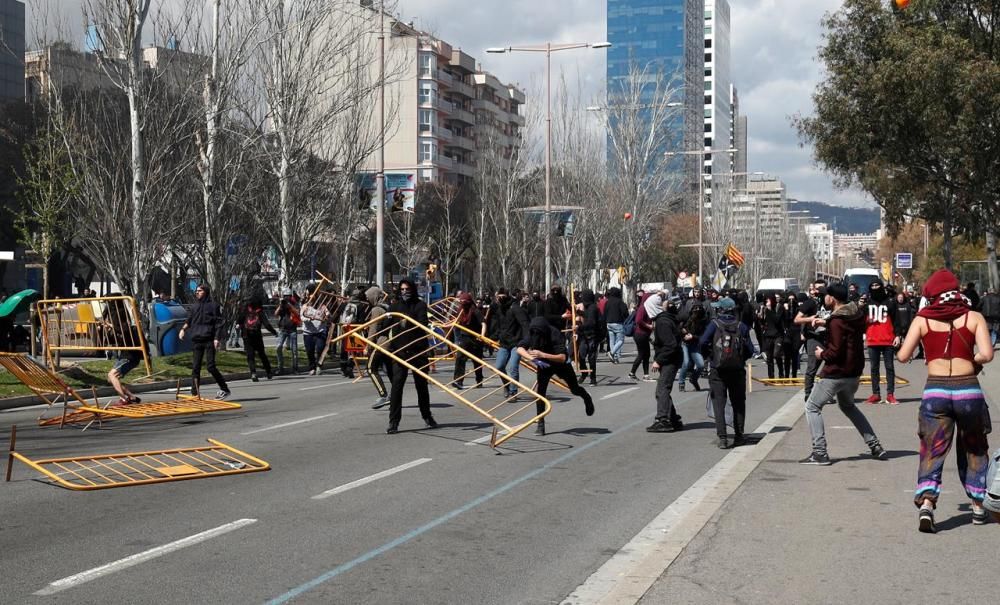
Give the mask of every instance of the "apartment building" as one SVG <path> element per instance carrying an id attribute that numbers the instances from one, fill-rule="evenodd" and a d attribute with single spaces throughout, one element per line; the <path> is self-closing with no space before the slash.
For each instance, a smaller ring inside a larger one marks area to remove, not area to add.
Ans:
<path id="1" fill-rule="evenodd" d="M 477 150 L 484 145 L 496 146 L 508 153 L 519 144 L 525 122 L 521 109 L 525 102 L 524 91 L 483 70 L 473 56 L 426 32 L 387 16 L 386 60 L 397 74 L 386 85 L 386 100 L 394 105 L 386 131 L 385 152 L 385 168 L 387 172 L 414 172 L 419 182 L 462 183 L 475 177 Z M 377 158 L 371 157 L 364 167 L 373 172 L 377 167 Z"/>
<path id="2" fill-rule="evenodd" d="M 735 236 L 739 241 L 750 242 L 772 240 L 780 240 L 786 236 L 788 229 L 788 203 L 784 184 L 779 178 L 768 175 L 750 175 L 745 192 L 734 195 L 728 205 L 730 210 L 728 219 Z"/>
<path id="3" fill-rule="evenodd" d="M 0 99 L 24 99 L 24 66 L 23 62 L 25 47 L 25 4 L 19 0 L 0 0 Z"/>

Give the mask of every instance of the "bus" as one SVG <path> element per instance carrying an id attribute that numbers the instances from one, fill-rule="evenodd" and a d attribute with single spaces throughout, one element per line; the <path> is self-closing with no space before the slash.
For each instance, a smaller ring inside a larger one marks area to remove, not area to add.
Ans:
<path id="1" fill-rule="evenodd" d="M 881 277 L 879 273 L 876 269 L 868 268 L 853 268 L 846 271 L 842 282 L 848 287 L 852 283 L 856 285 L 859 293 L 863 295 L 867 294 L 870 284 L 876 281 L 881 281 Z"/>

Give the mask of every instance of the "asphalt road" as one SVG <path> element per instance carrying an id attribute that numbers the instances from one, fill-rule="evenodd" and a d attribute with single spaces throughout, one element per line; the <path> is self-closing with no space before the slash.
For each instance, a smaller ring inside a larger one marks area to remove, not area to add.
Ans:
<path id="1" fill-rule="evenodd" d="M 273 466 L 270 472 L 78 493 L 35 480 L 39 474 L 18 462 L 13 482 L 0 486 L 0 601 L 14 603 L 463 603 L 558 603 L 727 453 L 714 446 L 714 427 L 705 416 L 705 393 L 674 394 L 688 429 L 676 434 L 648 434 L 643 429 L 652 420 L 654 384 L 624 379 L 629 366 L 600 363 L 600 384 L 590 389 L 596 400 L 597 414 L 585 417 L 582 402 L 553 389 L 554 410 L 547 420 L 549 435 L 516 437 L 495 451 L 480 441 L 490 430 L 481 418 L 431 389 L 438 430 L 423 429 L 411 387 L 407 392 L 400 435 L 384 435 L 388 411 L 369 409 L 375 393 L 367 380 L 353 384 L 334 374 L 232 384 L 233 399 L 245 405 L 239 412 L 145 422 L 114 421 L 102 429 L 40 428 L 33 424 L 39 410 L 0 412 L 0 443 L 6 443 L 10 424 L 18 423 L 18 450 L 31 457 L 135 451 L 201 445 L 209 436 L 264 459 Z M 749 404 L 748 430 L 757 426 L 790 398 L 791 390 L 756 387 Z M 319 495 L 390 470 L 396 472 L 318 499 Z"/>

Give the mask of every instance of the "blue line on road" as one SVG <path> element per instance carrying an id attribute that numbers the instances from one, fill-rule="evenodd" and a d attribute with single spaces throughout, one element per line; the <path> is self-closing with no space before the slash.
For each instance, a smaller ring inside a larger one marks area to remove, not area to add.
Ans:
<path id="1" fill-rule="evenodd" d="M 546 464 L 431 521 L 401 536 L 331 570 L 267 602 L 267 605 L 279 605 L 285 603 L 322 584 L 376 557 L 392 550 L 508 491 L 552 468 L 559 465 L 592 448 L 606 441 L 618 433 L 626 431 L 648 420 L 648 413 L 644 416 L 624 426 L 620 429 L 573 450 Z"/>

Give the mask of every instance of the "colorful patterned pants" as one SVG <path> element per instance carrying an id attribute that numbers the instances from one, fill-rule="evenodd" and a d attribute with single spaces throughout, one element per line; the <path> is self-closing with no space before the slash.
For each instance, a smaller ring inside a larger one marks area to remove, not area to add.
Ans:
<path id="1" fill-rule="evenodd" d="M 920 461 L 917 486 L 914 498 L 916 506 L 920 506 L 926 498 L 935 504 L 939 495 L 944 462 L 951 447 L 957 427 L 957 465 L 960 479 L 969 498 L 981 502 L 985 495 L 985 481 L 989 457 L 987 434 L 991 431 L 989 411 L 981 388 L 975 375 L 958 377 L 928 377 L 919 413 Z"/>

